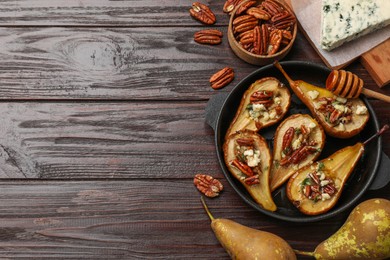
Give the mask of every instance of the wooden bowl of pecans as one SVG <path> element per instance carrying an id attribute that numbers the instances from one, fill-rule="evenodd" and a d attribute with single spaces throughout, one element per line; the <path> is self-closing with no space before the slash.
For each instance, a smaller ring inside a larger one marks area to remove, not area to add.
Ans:
<path id="1" fill-rule="evenodd" d="M 276 0 L 260 0 L 254 1 L 248 0 L 240 3 L 231 13 L 228 30 L 228 41 L 234 53 L 243 60 L 251 64 L 258 65 L 263 65 L 270 64 L 276 60 L 280 60 L 286 56 L 292 47 L 296 38 L 297 30 L 297 25 L 296 18 L 292 10 L 283 2 Z"/>

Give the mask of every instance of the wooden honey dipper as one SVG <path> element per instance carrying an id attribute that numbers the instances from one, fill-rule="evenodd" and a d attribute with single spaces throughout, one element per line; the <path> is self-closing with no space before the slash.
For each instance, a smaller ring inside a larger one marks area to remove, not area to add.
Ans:
<path id="1" fill-rule="evenodd" d="M 390 96 L 385 95 L 365 88 L 363 88 L 363 80 L 356 75 L 348 71 L 342 70 L 333 70 L 329 75 L 326 81 L 326 89 L 332 91 L 335 95 L 347 98 L 357 98 L 361 93 L 367 96 L 382 100 L 390 103 Z"/>

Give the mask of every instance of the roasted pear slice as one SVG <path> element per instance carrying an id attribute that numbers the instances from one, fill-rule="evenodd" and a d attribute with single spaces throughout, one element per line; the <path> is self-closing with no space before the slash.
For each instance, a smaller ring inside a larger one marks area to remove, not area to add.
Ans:
<path id="1" fill-rule="evenodd" d="M 289 90 L 278 79 L 271 77 L 267 77 L 256 81 L 246 90 L 241 100 L 239 107 L 233 120 L 227 132 L 226 137 L 240 130 L 246 129 L 256 131 L 274 124 L 282 119 L 290 106 L 291 98 Z"/>
<path id="2" fill-rule="evenodd" d="M 354 145 L 343 148 L 337 151 L 327 158 L 304 167 L 295 172 L 289 180 L 287 184 L 287 198 L 303 213 L 309 215 L 316 215 L 324 213 L 331 209 L 337 202 L 341 194 L 346 182 L 363 154 L 365 145 L 374 138 L 380 135 L 390 127 L 386 124 L 380 131 L 363 143 L 359 142 Z"/>
<path id="3" fill-rule="evenodd" d="M 292 80 L 279 63 L 275 61 L 274 65 L 280 70 L 287 80 L 291 88 L 301 101 L 308 107 L 312 114 L 324 128 L 325 132 L 331 136 L 339 138 L 349 138 L 361 132 L 369 119 L 369 113 L 363 101 L 358 98 L 350 99 L 343 98 L 335 95 L 330 91 L 324 88 L 318 87 L 301 80 Z"/>
<path id="4" fill-rule="evenodd" d="M 275 211 L 277 208 L 271 196 L 271 193 L 269 185 L 269 177 L 271 162 L 271 155 L 266 140 L 261 136 L 255 132 L 250 130 L 241 130 L 229 136 L 225 142 L 223 148 L 225 162 L 232 175 L 244 186 L 255 201 L 265 209 L 271 211 Z"/>
<path id="5" fill-rule="evenodd" d="M 271 171 L 271 181 L 270 183 L 271 191 L 273 191 L 287 181 L 295 171 L 316 160 L 324 146 L 325 140 L 325 135 L 322 127 L 318 123 L 318 122 L 309 115 L 305 114 L 296 114 L 287 118 L 280 124 L 276 130 L 274 137 L 273 161 Z"/>
<path id="6" fill-rule="evenodd" d="M 345 183 L 355 167 L 363 153 L 364 149 L 363 144 L 359 142 L 353 146 L 349 146 L 337 151 L 329 157 L 313 164 L 308 165 L 298 170 L 290 179 L 287 184 L 287 195 L 289 200 L 303 213 L 309 215 L 316 215 L 324 213 L 331 209 L 337 202 L 342 192 Z"/>

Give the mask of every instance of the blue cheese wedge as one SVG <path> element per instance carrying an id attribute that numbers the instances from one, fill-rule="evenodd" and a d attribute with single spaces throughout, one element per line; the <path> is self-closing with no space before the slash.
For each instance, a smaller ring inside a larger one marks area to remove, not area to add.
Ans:
<path id="1" fill-rule="evenodd" d="M 340 46 L 346 42 L 353 40 L 361 36 L 377 30 L 390 24 L 390 0 L 322 0 L 322 10 L 321 41 L 321 48 L 328 51 Z"/>

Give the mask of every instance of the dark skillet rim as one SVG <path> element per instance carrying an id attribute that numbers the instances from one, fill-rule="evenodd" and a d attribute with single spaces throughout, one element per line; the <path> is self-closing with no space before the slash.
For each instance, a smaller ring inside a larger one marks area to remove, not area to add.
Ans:
<path id="1" fill-rule="evenodd" d="M 249 79 L 262 72 L 273 68 L 273 63 L 262 67 L 256 70 L 241 80 L 231 91 L 228 95 L 221 108 L 218 115 L 215 132 L 215 142 L 218 160 L 224 175 L 230 185 L 244 201 L 258 211 L 268 216 L 281 220 L 290 222 L 303 223 L 315 222 L 331 218 L 344 212 L 356 204 L 368 189 L 375 178 L 380 163 L 382 147 L 381 137 L 378 138 L 376 143 L 377 147 L 376 151 L 377 153 L 376 160 L 373 167 L 370 171 L 370 176 L 363 187 L 354 198 L 341 206 L 335 210 L 331 210 L 323 214 L 314 216 L 308 216 L 304 215 L 297 217 L 283 215 L 277 212 L 271 212 L 264 209 L 255 202 L 246 194 L 242 192 L 242 187 L 238 187 L 235 182 L 234 178 L 227 169 L 224 160 L 223 150 L 222 147 L 224 142 L 220 143 L 221 137 L 220 139 L 221 131 L 221 119 L 226 108 L 227 103 L 229 103 L 230 99 L 235 98 L 236 93 L 246 86 L 245 84 Z M 307 66 L 330 73 L 330 69 L 320 64 L 306 61 L 281 61 L 280 65 Z M 370 116 L 369 120 L 373 120 L 377 132 L 380 127 L 375 112 L 365 96 L 359 96 L 363 101 L 369 110 Z"/>

